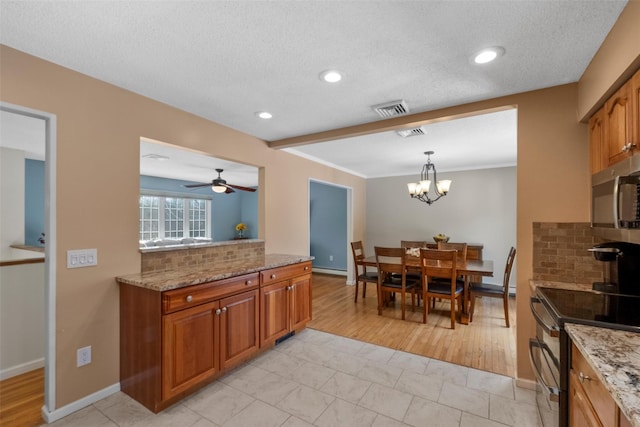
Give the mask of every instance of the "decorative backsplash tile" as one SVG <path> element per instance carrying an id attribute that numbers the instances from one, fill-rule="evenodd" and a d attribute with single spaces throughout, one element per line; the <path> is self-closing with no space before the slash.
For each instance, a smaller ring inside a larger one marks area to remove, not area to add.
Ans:
<path id="1" fill-rule="evenodd" d="M 142 252 L 141 273 L 147 272 L 175 270 L 182 268 L 203 265 L 215 267 L 223 266 L 227 263 L 234 261 L 259 257 L 263 257 L 265 253 L 264 240 L 243 240 L 241 241 L 233 241 L 202 246 L 194 247 L 164 248 L 158 251 Z"/>
<path id="2" fill-rule="evenodd" d="M 601 262 L 595 260 L 593 255 L 587 250 L 595 245 L 604 242 L 604 239 L 592 235 L 590 223 L 546 223 L 534 222 L 533 227 L 533 280 L 555 281 L 573 283 L 590 283 L 603 280 L 603 267 Z"/>

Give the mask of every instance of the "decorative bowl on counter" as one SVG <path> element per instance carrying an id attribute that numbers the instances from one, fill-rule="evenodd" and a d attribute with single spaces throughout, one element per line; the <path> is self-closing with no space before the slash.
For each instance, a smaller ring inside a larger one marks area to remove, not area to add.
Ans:
<path id="1" fill-rule="evenodd" d="M 450 237 L 449 236 L 441 235 L 442 234 L 433 237 L 433 238 L 436 243 L 441 242 L 446 243 L 449 241 Z"/>

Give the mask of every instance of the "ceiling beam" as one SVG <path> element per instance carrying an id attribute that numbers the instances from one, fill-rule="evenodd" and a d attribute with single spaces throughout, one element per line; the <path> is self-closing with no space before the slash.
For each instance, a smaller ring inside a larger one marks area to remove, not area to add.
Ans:
<path id="1" fill-rule="evenodd" d="M 365 135 L 411 128 L 434 123 L 468 117 L 511 109 L 516 107 L 513 105 L 506 105 L 504 106 L 496 107 L 479 110 L 471 110 L 461 112 L 461 106 L 454 107 L 402 116 L 395 117 L 388 119 L 330 130 L 277 140 L 266 142 L 270 148 L 279 149 L 287 148 Z"/>

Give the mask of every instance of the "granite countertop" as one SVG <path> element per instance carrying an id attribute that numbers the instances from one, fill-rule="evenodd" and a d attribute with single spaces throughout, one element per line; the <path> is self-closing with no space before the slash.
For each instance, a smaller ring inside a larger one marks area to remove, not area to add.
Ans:
<path id="1" fill-rule="evenodd" d="M 313 260 L 313 257 L 281 254 L 269 254 L 262 257 L 230 261 L 223 266 L 200 266 L 178 270 L 162 271 L 157 271 L 146 273 L 139 273 L 115 277 L 118 282 L 141 287 L 157 291 L 165 291 L 212 281 L 219 280 L 282 266 Z"/>
<path id="2" fill-rule="evenodd" d="M 574 343 L 594 369 L 622 411 L 635 427 L 640 427 L 640 333 L 624 331 L 567 323 L 565 328 Z"/>
<path id="3" fill-rule="evenodd" d="M 553 288 L 562 289 L 574 290 L 587 291 L 592 291 L 592 283 L 586 284 L 576 283 L 536 280 L 531 279 L 529 282 L 531 290 L 533 293 L 537 287 Z"/>

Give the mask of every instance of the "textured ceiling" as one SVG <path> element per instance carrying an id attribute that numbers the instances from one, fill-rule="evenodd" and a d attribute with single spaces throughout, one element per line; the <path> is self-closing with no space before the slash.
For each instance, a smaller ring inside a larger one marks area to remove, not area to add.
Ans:
<path id="1" fill-rule="evenodd" d="M 370 106 L 403 98 L 413 113 L 577 81 L 627 3 L 619 0 L 509 1 L 165 1 L 161 2 L 135 1 L 14 2 L 0 1 L 0 42 L 4 44 L 269 141 L 381 120 Z M 395 157 L 400 142 L 384 134 L 371 136 L 378 159 L 365 159 L 359 168 L 348 146 L 357 146 L 357 142 L 327 143 L 295 148 L 298 153 L 315 156 L 364 176 L 411 174 L 424 161 L 422 152 L 431 149 L 429 135 L 439 135 L 448 126 L 437 124 L 440 128 L 428 131 L 421 144 Z M 510 159 L 486 156 L 501 150 L 489 145 L 490 132 L 513 135 L 515 122 L 508 123 L 509 129 L 497 132 L 493 125 L 479 132 L 480 123 L 471 123 L 473 132 L 461 136 L 468 119 L 451 122 L 449 140 L 460 140 L 482 149 L 469 151 L 468 146 L 450 144 L 460 162 L 446 165 L 448 155 L 438 147 L 434 160 L 445 169 L 475 168 L 515 163 L 515 138 Z M 493 63 L 482 66 L 471 64 L 470 56 L 479 49 L 497 45 L 505 47 L 506 54 Z M 332 86 L 319 80 L 320 71 L 336 68 L 346 75 L 342 81 Z M 267 121 L 256 118 L 255 111 L 269 110 L 275 117 Z M 393 157 L 403 160 L 413 155 L 411 169 L 406 161 L 396 165 Z M 372 172 L 371 164 L 385 165 Z M 506 123 L 504 116 L 494 119 Z M 476 141 L 473 135 L 485 135 Z"/>

